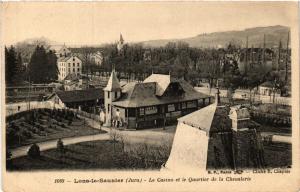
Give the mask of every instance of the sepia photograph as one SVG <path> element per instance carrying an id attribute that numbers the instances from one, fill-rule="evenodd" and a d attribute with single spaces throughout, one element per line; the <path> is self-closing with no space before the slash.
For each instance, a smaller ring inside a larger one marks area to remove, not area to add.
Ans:
<path id="1" fill-rule="evenodd" d="M 2 3 L 1 36 L 2 60 L 1 73 L 2 95 L 3 173 L 12 175 L 24 174 L 72 173 L 87 171 L 96 173 L 109 172 L 128 172 L 153 171 L 157 174 L 172 174 L 178 172 L 204 173 L 210 175 L 226 174 L 225 181 L 251 181 L 252 177 L 240 177 L 245 173 L 263 174 L 280 172 L 287 175 L 298 167 L 293 160 L 300 156 L 292 151 L 299 148 L 299 126 L 292 117 L 299 117 L 292 112 L 300 110 L 295 89 L 299 89 L 299 80 L 297 2 L 228 2 L 8 2 Z M 116 180 L 78 178 L 70 181 L 58 178 L 50 184 L 62 182 L 81 183 L 124 182 Z M 170 179 L 155 179 L 155 182 L 176 182 Z M 131 182 L 152 182 L 147 178 Z M 190 183 L 200 179 L 187 178 Z M 4 180 L 5 185 L 13 180 Z M 241 175 L 233 177 L 232 173 Z"/>

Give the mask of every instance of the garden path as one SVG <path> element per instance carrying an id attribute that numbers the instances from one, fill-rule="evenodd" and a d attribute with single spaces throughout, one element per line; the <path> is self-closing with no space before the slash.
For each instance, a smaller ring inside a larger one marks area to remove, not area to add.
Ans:
<path id="1" fill-rule="evenodd" d="M 121 130 L 123 131 L 117 130 L 116 131 L 119 137 L 118 138 L 122 137 L 126 143 L 135 144 L 139 144 L 144 143 L 154 145 L 159 145 L 166 144 L 170 145 L 173 139 L 174 133 L 166 131 L 159 131 L 156 129 L 152 130 L 131 131 Z M 101 127 L 101 129 L 107 132 L 107 133 L 98 134 L 94 135 L 83 136 L 64 138 L 62 140 L 65 145 L 69 145 L 78 143 L 83 142 L 101 140 L 110 140 L 110 134 L 111 129 L 107 127 Z M 31 145 L 28 145 L 20 147 L 11 150 L 12 155 L 11 158 L 15 158 L 23 156 L 26 156 L 29 149 Z M 43 151 L 55 148 L 57 144 L 57 140 L 48 141 L 37 143 L 36 144 L 40 147 L 40 151 Z M 95 129 L 100 129 L 100 125 L 97 121 L 87 118 L 85 118 L 87 123 L 92 127 L 97 128 Z"/>

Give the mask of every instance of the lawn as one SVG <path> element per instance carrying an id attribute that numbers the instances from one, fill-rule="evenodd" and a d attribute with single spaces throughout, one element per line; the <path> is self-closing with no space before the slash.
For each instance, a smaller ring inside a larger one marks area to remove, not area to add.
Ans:
<path id="1" fill-rule="evenodd" d="M 147 169 L 156 170 L 160 169 L 161 165 L 166 161 L 169 154 L 164 154 L 163 157 L 152 153 L 158 149 L 153 149 L 151 153 L 148 147 L 145 151 L 145 148 L 140 148 L 141 151 L 124 152 L 123 144 L 119 142 L 113 142 L 109 140 L 101 141 L 86 142 L 65 146 L 65 152 L 63 155 L 55 149 L 53 149 L 41 152 L 41 157 L 37 159 L 33 159 L 27 156 L 12 159 L 7 165 L 7 170 L 13 171 L 14 170 L 22 171 L 35 170 L 50 170 L 73 169 L 112 169 Z M 146 152 L 149 155 L 145 155 Z"/>
<path id="2" fill-rule="evenodd" d="M 17 158 L 10 160 L 7 164 L 7 170 L 12 171 L 52 170 L 78 170 L 99 169 L 103 170 L 107 169 L 112 170 L 116 169 L 119 170 L 138 170 L 142 169 L 153 170 L 159 170 L 163 164 L 167 161 L 170 153 L 170 148 L 154 147 L 153 145 L 139 144 L 134 148 L 124 150 L 124 145 L 120 142 L 113 142 L 109 140 L 99 141 L 86 142 L 65 146 L 65 153 L 63 154 L 59 153 L 56 149 L 53 149 L 41 152 L 41 157 L 37 159 L 34 159 L 27 156 Z M 264 156 L 266 167 L 272 168 L 281 167 L 290 167 L 292 162 L 292 158 L 291 145 L 285 144 L 279 144 L 274 143 L 270 144 L 264 144 Z"/>
<path id="3" fill-rule="evenodd" d="M 292 147 L 290 144 L 278 143 L 274 143 L 272 144 L 265 144 L 264 147 L 264 155 L 266 166 L 270 168 L 289 167 L 292 165 Z"/>
<path id="4" fill-rule="evenodd" d="M 6 139 L 8 148 L 15 148 L 21 146 L 39 142 L 61 138 L 80 136 L 98 134 L 106 132 L 90 127 L 85 121 L 85 120 L 78 117 L 74 113 L 69 111 L 44 109 L 37 110 L 33 110 L 21 113 L 13 117 L 7 118 L 6 131 Z"/>

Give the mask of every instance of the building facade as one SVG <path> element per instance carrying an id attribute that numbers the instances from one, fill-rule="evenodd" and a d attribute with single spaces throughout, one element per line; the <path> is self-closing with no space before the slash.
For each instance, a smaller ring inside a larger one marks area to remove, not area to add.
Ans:
<path id="1" fill-rule="evenodd" d="M 62 91 L 58 91 L 50 96 L 47 100 L 53 101 L 54 105 L 55 106 L 53 107 L 58 106 L 62 108 L 66 107 L 76 109 L 82 110 L 91 113 L 96 113 L 103 104 L 104 103 L 104 99 L 103 90 L 101 89 L 85 89 L 87 90 L 82 90 Z"/>
<path id="2" fill-rule="evenodd" d="M 66 57 L 62 57 L 57 60 L 58 69 L 59 71 L 58 80 L 61 81 L 70 74 L 81 75 L 82 73 L 82 61 L 76 56 L 70 56 Z"/>
<path id="3" fill-rule="evenodd" d="M 89 59 L 91 63 L 97 65 L 97 66 L 101 66 L 103 61 L 103 56 L 101 52 L 100 51 L 96 51 L 98 52 L 92 53 L 89 55 Z"/>
<path id="4" fill-rule="evenodd" d="M 211 101 L 211 97 L 207 95 L 195 91 L 192 86 L 185 81 L 180 79 L 174 79 L 169 75 L 153 74 L 140 83 L 134 82 L 129 83 L 122 87 L 120 85 L 115 72 L 112 72 L 107 86 L 104 90 L 105 94 L 105 107 L 107 116 L 106 120 L 106 124 L 110 126 L 113 121 L 121 122 L 119 124 L 126 128 L 139 129 L 157 127 L 162 127 L 176 122 L 177 118 L 190 113 L 198 109 L 208 105 Z"/>

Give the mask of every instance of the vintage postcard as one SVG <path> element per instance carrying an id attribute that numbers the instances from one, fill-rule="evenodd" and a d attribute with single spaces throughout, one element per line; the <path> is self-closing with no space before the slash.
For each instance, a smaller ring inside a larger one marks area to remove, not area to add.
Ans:
<path id="1" fill-rule="evenodd" d="M 1 2 L 1 116 L 2 138 L 2 189 L 6 192 L 72 191 L 76 192 L 105 191 L 300 191 L 299 94 L 299 43 L 298 2 L 293 1 L 279 2 L 202 1 L 180 2 L 131 2 L 70 1 L 66 2 Z"/>

